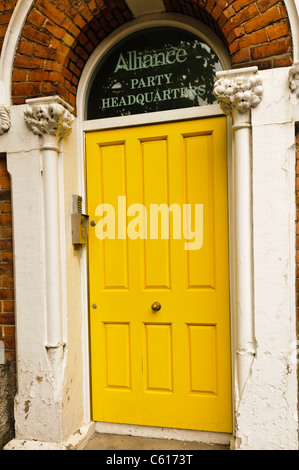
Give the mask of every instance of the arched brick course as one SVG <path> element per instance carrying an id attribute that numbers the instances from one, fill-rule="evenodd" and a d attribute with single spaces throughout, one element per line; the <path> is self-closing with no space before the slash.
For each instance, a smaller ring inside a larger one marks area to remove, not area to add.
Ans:
<path id="1" fill-rule="evenodd" d="M 291 33 L 284 2 L 276 0 L 220 0 L 216 1 L 208 0 L 163 0 L 167 11 L 174 11 L 193 16 L 207 23 L 220 37 L 230 52 L 233 67 L 256 65 L 261 69 L 284 66 L 289 66 L 292 62 L 292 46 Z"/>
<path id="2" fill-rule="evenodd" d="M 20 37 L 15 59 L 12 81 L 12 97 L 14 105 L 24 103 L 26 98 L 57 94 L 61 96 L 71 104 L 75 105 L 77 85 L 83 68 L 89 56 L 102 39 L 119 26 L 133 18 L 125 0 L 36 0 L 29 13 Z M 197 18 L 209 25 L 223 41 L 230 53 L 233 67 L 257 65 L 262 69 L 274 67 L 289 66 L 292 62 L 292 39 L 286 10 L 282 0 L 163 0 L 166 11 L 176 12 Z"/>
<path id="3" fill-rule="evenodd" d="M 12 92 L 13 104 L 23 103 L 26 98 L 58 94 L 68 101 L 71 105 L 75 106 L 76 91 L 81 72 L 89 56 L 102 39 L 119 26 L 132 18 L 131 13 L 123 0 L 109 0 L 105 2 L 101 0 L 72 1 L 68 0 L 36 0 L 28 16 L 20 38 L 14 63 Z"/>

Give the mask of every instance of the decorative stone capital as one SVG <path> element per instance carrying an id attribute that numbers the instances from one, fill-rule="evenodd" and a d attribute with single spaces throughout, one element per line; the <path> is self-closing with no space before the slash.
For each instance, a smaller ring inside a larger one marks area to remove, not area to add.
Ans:
<path id="1" fill-rule="evenodd" d="M 0 106 L 0 135 L 2 135 L 9 130 L 11 126 L 11 122 L 10 111 L 9 109 L 3 106 Z"/>
<path id="2" fill-rule="evenodd" d="M 237 71 L 220 72 L 216 75 L 218 79 L 214 86 L 214 95 L 219 100 L 221 108 L 226 115 L 233 115 L 236 110 L 238 113 L 245 114 L 255 107 L 261 102 L 263 95 L 263 90 L 262 79 L 257 73 L 257 67 L 251 67 L 253 68 L 241 69 Z"/>
<path id="3" fill-rule="evenodd" d="M 289 74 L 289 87 L 292 93 L 296 95 L 297 98 L 299 98 L 299 62 L 298 62 L 290 69 Z"/>
<path id="4" fill-rule="evenodd" d="M 24 112 L 24 116 L 27 127 L 31 131 L 36 135 L 43 136 L 49 135 L 54 136 L 59 139 L 66 137 L 71 134 L 74 118 L 70 111 L 72 108 L 67 105 L 64 101 L 56 97 L 52 98 L 44 98 L 37 100 L 27 100 L 28 107 Z"/>

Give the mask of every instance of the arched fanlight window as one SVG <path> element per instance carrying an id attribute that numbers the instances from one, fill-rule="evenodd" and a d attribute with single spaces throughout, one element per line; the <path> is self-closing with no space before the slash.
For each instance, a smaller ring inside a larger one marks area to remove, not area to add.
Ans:
<path id="1" fill-rule="evenodd" d="M 204 41 L 185 31 L 167 27 L 162 28 L 158 27 L 140 31 L 126 38 L 109 51 L 101 61 L 96 69 L 90 84 L 85 115 L 85 119 L 89 120 L 191 107 L 217 103 L 213 93 L 216 72 L 223 69 L 219 59 L 214 51 Z"/>

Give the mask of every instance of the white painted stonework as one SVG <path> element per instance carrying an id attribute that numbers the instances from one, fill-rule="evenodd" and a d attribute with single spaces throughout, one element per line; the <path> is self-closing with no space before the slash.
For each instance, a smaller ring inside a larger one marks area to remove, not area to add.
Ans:
<path id="1" fill-rule="evenodd" d="M 0 152 L 7 152 L 7 161 L 12 183 L 15 286 L 16 308 L 18 393 L 15 402 L 16 437 L 5 449 L 61 449 L 80 448 L 96 427 L 90 417 L 88 338 L 87 256 L 85 247 L 77 249 L 72 245 L 71 230 L 72 194 L 84 195 L 85 187 L 84 176 L 82 106 L 78 106 L 78 118 L 71 118 L 68 106 L 56 97 L 32 101 L 20 106 L 10 106 L 8 94 L 10 83 L 11 60 L 7 43 L 1 63 L 9 68 L 1 71 L 1 94 L 10 122 L 0 137 Z M 234 124 L 230 131 L 229 194 L 232 346 L 234 429 L 231 448 L 243 450 L 298 449 L 296 318 L 295 271 L 295 156 L 295 123 L 299 121 L 299 100 L 297 94 L 297 68 L 284 68 L 257 72 L 255 68 L 224 72 L 217 77 L 235 82 L 238 77 L 258 87 L 258 93 L 248 95 L 248 107 L 243 99 L 228 100 L 227 90 L 222 90 L 220 101 L 226 100 Z M 36 134 L 28 123 L 28 117 L 36 116 L 36 106 L 44 106 L 44 113 L 54 109 L 54 132 L 38 123 Z M 17 29 L 32 1 L 19 2 L 9 33 L 16 37 Z M 84 103 L 84 85 L 78 103 Z M 227 441 L 228 436 L 219 436 L 218 442 Z M 66 132 L 59 133 L 60 126 L 65 124 Z M 164 433 L 166 439 L 178 434 Z"/>
<path id="2" fill-rule="evenodd" d="M 2 135 L 10 129 L 11 123 L 10 112 L 9 108 L 2 106 L 0 106 L 0 136 Z"/>
<path id="3" fill-rule="evenodd" d="M 294 355 L 296 340 L 295 271 L 295 149 L 295 125 L 298 104 L 293 105 L 289 89 L 290 84 L 286 69 L 259 72 L 259 79 L 254 79 L 258 70 L 250 69 L 217 73 L 219 79 L 215 86 L 215 93 L 221 101 L 225 112 L 232 115 L 234 123 L 233 181 L 234 219 L 232 226 L 234 234 L 234 289 L 234 303 L 231 314 L 235 316 L 235 357 L 233 352 L 235 366 L 235 449 L 297 449 L 298 444 L 297 429 L 297 402 L 296 389 L 297 385 L 296 362 Z M 251 108 L 251 120 L 248 113 Z"/>
<path id="4" fill-rule="evenodd" d="M 256 354 L 242 399 L 236 411 L 236 447 L 243 449 L 298 449 L 298 442 L 296 334 L 295 272 L 295 131 L 294 121 L 298 119 L 298 102 L 294 106 L 288 89 L 289 85 L 286 69 L 277 69 L 263 72 L 264 96 L 260 105 L 252 111 L 252 191 L 253 239 L 254 255 L 253 264 L 254 286 L 254 328 L 256 344 Z"/>

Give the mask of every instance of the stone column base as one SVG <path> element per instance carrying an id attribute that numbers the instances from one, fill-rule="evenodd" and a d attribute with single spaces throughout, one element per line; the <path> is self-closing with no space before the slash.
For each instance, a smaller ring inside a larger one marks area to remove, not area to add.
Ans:
<path id="1" fill-rule="evenodd" d="M 14 450 L 12 451 L 21 450 L 82 450 L 95 431 L 95 422 L 88 423 L 90 424 L 85 425 L 80 428 L 69 438 L 64 442 L 59 443 L 55 442 L 47 442 L 32 440 L 13 439 L 5 446 L 3 450 Z"/>

